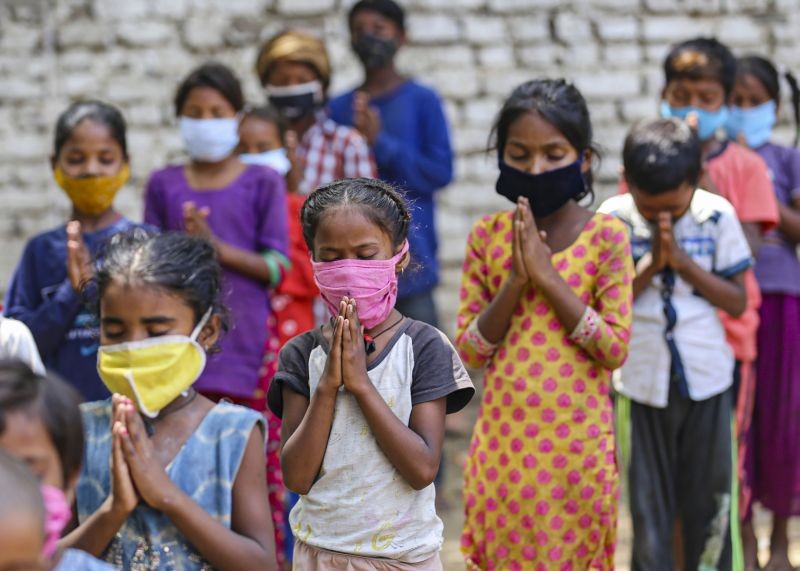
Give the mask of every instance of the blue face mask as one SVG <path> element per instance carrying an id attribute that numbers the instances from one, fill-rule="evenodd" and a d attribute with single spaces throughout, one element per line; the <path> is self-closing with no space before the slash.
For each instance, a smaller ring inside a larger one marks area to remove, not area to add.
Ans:
<path id="1" fill-rule="evenodd" d="M 661 101 L 660 113 L 663 118 L 677 118 L 685 120 L 688 115 L 692 113 L 696 114 L 698 119 L 697 133 L 700 140 L 705 141 L 713 137 L 718 130 L 725 126 L 728 116 L 728 107 L 722 106 L 719 110 L 712 112 L 696 107 L 682 107 L 678 108 L 672 107 L 665 101 Z"/>
<path id="2" fill-rule="evenodd" d="M 726 127 L 730 139 L 736 140 L 740 134 L 744 135 L 747 146 L 754 149 L 763 145 L 770 139 L 776 120 L 777 105 L 774 99 L 760 105 L 749 108 L 731 107 Z"/>
<path id="3" fill-rule="evenodd" d="M 260 153 L 245 153 L 238 156 L 239 160 L 246 164 L 258 165 L 271 168 L 283 176 L 287 174 L 291 168 L 291 163 L 287 157 L 285 149 L 280 148 Z"/>
<path id="4" fill-rule="evenodd" d="M 193 160 L 204 162 L 218 162 L 231 155 L 239 141 L 238 130 L 239 118 L 197 119 L 181 116 L 180 121 L 180 130 L 185 150 Z"/>

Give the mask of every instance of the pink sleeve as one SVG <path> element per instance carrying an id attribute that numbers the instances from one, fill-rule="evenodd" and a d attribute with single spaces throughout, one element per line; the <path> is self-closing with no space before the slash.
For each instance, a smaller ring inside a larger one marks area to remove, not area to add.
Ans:
<path id="1" fill-rule="evenodd" d="M 740 190 L 740 208 L 738 212 L 739 220 L 744 223 L 751 222 L 760 223 L 764 232 L 775 228 L 779 221 L 779 212 L 771 179 L 766 165 L 761 158 L 756 156 L 741 172 L 743 173 Z"/>

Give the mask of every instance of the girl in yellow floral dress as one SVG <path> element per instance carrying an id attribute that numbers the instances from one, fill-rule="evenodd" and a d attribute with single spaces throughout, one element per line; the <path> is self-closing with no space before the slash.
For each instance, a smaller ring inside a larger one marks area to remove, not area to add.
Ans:
<path id="1" fill-rule="evenodd" d="M 519 86 L 505 103 L 493 128 L 500 168 L 496 191 L 514 202 L 516 208 L 486 216 L 475 224 L 468 239 L 458 322 L 457 345 L 464 361 L 474 367 L 486 366 L 484 395 L 466 466 L 464 495 L 466 518 L 461 547 L 470 569 L 503 570 L 613 570 L 618 493 L 618 476 L 609 392 L 611 372 L 625 361 L 630 331 L 633 272 L 627 231 L 623 223 L 610 216 L 594 214 L 577 202 L 591 192 L 592 130 L 586 102 L 576 88 L 562 80 L 534 80 Z"/>

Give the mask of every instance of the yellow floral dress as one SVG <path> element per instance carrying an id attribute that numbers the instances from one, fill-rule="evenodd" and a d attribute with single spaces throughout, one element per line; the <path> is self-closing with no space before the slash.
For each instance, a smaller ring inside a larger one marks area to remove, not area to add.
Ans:
<path id="1" fill-rule="evenodd" d="M 500 290 L 511 268 L 513 212 L 505 211 L 484 217 L 474 226 L 469 237 L 463 273 L 456 345 L 465 363 L 472 367 L 486 366 L 484 393 L 470 448 L 465 473 L 464 497 L 466 520 L 461 544 L 469 568 L 496 570 L 558 570 L 613 569 L 618 495 L 618 481 L 610 395 L 611 372 L 624 362 L 630 337 L 633 269 L 627 230 L 622 222 L 608 215 L 594 214 L 571 247 L 552 255 L 552 262 L 566 283 L 589 306 L 575 331 L 566 331 L 546 298 L 531 285 L 523 293 L 503 341 L 491 346 L 477 330 L 477 319 Z"/>

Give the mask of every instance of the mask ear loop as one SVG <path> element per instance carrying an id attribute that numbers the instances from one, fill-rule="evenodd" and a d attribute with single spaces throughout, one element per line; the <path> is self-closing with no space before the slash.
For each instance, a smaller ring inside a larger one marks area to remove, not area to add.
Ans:
<path id="1" fill-rule="evenodd" d="M 200 333 L 209 320 L 213 312 L 213 306 L 210 306 L 193 330 L 189 338 L 193 341 L 197 341 Z"/>

